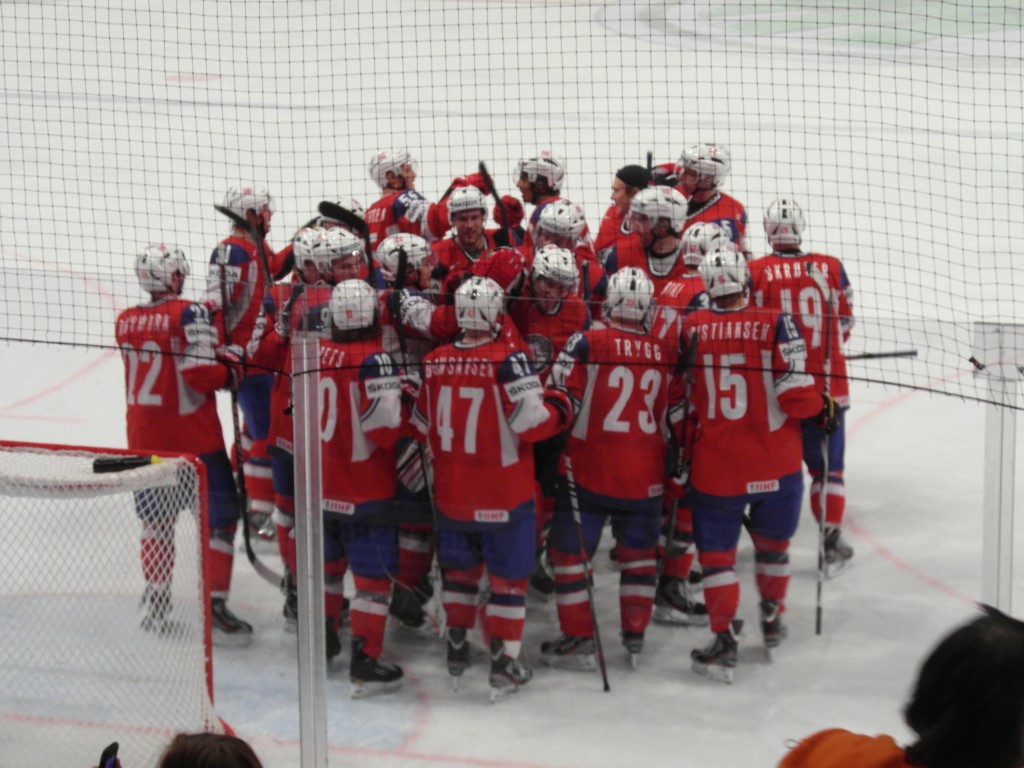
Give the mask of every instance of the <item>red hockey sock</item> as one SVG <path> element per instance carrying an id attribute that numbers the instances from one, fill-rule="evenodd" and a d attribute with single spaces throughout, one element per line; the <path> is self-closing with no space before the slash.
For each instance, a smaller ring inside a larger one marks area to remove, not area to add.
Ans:
<path id="1" fill-rule="evenodd" d="M 528 583 L 528 579 L 507 579 L 490 574 L 491 595 L 486 610 L 486 624 L 489 636 L 496 637 L 506 642 L 512 641 L 519 642 L 522 638 L 526 612 L 525 595 Z"/>
<path id="2" fill-rule="evenodd" d="M 144 521 L 140 539 L 140 553 L 143 576 L 147 583 L 165 583 L 171 580 L 175 557 L 174 528 L 174 520 L 156 522 Z"/>
<path id="3" fill-rule="evenodd" d="M 344 600 L 344 577 L 348 568 L 348 561 L 344 558 L 336 560 L 326 561 L 324 565 L 325 585 L 325 614 L 334 621 L 337 628 L 340 624 Z"/>
<path id="4" fill-rule="evenodd" d="M 789 540 L 778 540 L 755 534 L 751 534 L 755 549 L 755 575 L 761 599 L 777 600 L 782 605 L 787 593 L 790 576 L 790 564 L 788 552 Z"/>
<path id="5" fill-rule="evenodd" d="M 390 593 L 390 581 L 386 579 L 372 579 L 356 575 L 354 578 L 356 593 L 351 603 L 350 620 L 352 636 L 362 638 L 364 642 L 363 652 L 374 658 L 379 658 L 382 651 L 384 630 L 388 612 L 388 601 Z"/>
<path id="6" fill-rule="evenodd" d="M 430 525 L 410 525 L 401 525 L 398 534 L 398 568 L 396 580 L 400 586 L 406 589 L 414 589 L 420 584 L 424 576 L 429 572 L 434 555 L 433 534 Z"/>
<path id="7" fill-rule="evenodd" d="M 211 528 L 210 533 L 208 562 L 209 566 L 210 592 L 212 597 L 227 598 L 229 592 L 232 572 L 234 549 L 235 525 L 223 528 Z"/>
<path id="8" fill-rule="evenodd" d="M 448 625 L 470 629 L 474 626 L 477 616 L 477 603 L 480 579 L 483 573 L 483 564 L 471 569 L 444 569 L 442 573 L 442 601 Z"/>
<path id="9" fill-rule="evenodd" d="M 294 497 L 276 494 L 273 516 L 279 553 L 285 566 L 289 572 L 294 574 L 296 570 L 296 554 L 294 534 Z"/>
<path id="10" fill-rule="evenodd" d="M 549 551 L 550 560 L 554 571 L 556 603 L 561 631 L 568 635 L 579 637 L 591 637 L 593 633 L 593 625 L 589 607 L 585 566 L 582 556 L 578 553 L 564 553 L 552 547 Z"/>
<path id="11" fill-rule="evenodd" d="M 845 488 L 842 470 L 829 471 L 826 493 L 826 524 L 832 526 L 841 526 L 845 511 Z M 812 475 L 812 482 L 810 490 L 810 499 L 812 512 L 816 521 L 820 521 L 821 509 L 821 475 Z"/>
<path id="12" fill-rule="evenodd" d="M 692 517 L 692 509 L 688 507 L 678 506 L 674 529 L 672 533 L 674 548 L 683 550 L 682 554 L 672 557 L 664 556 L 662 575 L 670 578 L 685 579 L 689 576 L 695 556 L 694 539 Z"/>
<path id="13" fill-rule="evenodd" d="M 722 552 L 699 552 L 699 558 L 704 574 L 704 596 L 710 620 L 711 629 L 715 634 L 729 630 L 730 623 L 738 611 L 740 592 L 739 584 L 735 571 L 736 549 Z"/>
<path id="14" fill-rule="evenodd" d="M 636 549 L 628 547 L 620 542 L 618 546 L 618 560 L 620 571 L 620 584 L 619 591 L 621 626 L 624 631 L 643 633 L 649 624 L 653 608 L 656 585 L 656 551 L 654 547 L 646 549 Z"/>

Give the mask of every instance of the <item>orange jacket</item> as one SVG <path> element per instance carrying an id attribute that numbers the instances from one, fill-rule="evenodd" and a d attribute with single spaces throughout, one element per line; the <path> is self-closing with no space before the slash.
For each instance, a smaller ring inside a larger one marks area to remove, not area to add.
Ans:
<path id="1" fill-rule="evenodd" d="M 903 749 L 889 735 L 869 736 L 854 733 L 841 729 L 828 729 L 811 735 L 799 742 L 779 763 L 779 768 L 924 768 L 919 764 L 911 762 Z"/>

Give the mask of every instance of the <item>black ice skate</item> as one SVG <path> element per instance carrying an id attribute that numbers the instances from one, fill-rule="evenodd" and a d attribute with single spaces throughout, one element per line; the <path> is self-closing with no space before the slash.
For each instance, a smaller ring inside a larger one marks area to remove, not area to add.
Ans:
<path id="1" fill-rule="evenodd" d="M 298 609 L 297 589 L 294 576 L 288 571 L 283 578 L 281 587 L 282 592 L 285 596 L 285 600 L 282 612 L 285 622 L 284 631 L 290 634 L 297 633 Z"/>
<path id="2" fill-rule="evenodd" d="M 506 653 L 503 641 L 497 638 L 492 638 L 490 646 L 491 664 L 489 680 L 491 688 L 490 701 L 494 703 L 517 691 L 529 682 L 532 677 L 532 671 Z"/>
<path id="3" fill-rule="evenodd" d="M 384 663 L 364 653 L 363 650 L 365 643 L 363 639 L 357 637 L 352 639 L 352 656 L 350 664 L 351 697 L 355 699 L 396 691 L 402 686 L 403 670 L 396 665 Z"/>
<path id="4" fill-rule="evenodd" d="M 252 642 L 253 627 L 236 616 L 227 608 L 225 598 L 212 598 L 211 604 L 212 639 L 214 646 L 227 647 L 246 647 Z"/>
<path id="5" fill-rule="evenodd" d="M 788 633 L 786 626 L 782 622 L 778 601 L 774 600 L 763 600 L 760 604 L 761 627 L 767 660 L 771 661 L 771 651 L 778 646 Z"/>
<path id="6" fill-rule="evenodd" d="M 576 637 L 563 634 L 555 640 L 543 642 L 541 646 L 541 661 L 548 666 L 572 670 L 588 671 L 596 668 L 596 647 L 593 637 Z"/>
<path id="7" fill-rule="evenodd" d="M 694 598 L 692 589 L 688 581 L 676 578 L 662 577 L 656 592 L 653 619 L 656 623 L 684 626 L 707 626 L 709 622 L 706 606 Z"/>
<path id="8" fill-rule="evenodd" d="M 139 625 L 146 631 L 161 635 L 166 634 L 170 628 L 170 623 L 167 618 L 171 609 L 171 595 L 169 583 L 157 584 L 147 584 L 141 600 L 142 617 Z"/>
<path id="9" fill-rule="evenodd" d="M 325 644 L 326 658 L 328 666 L 336 656 L 340 655 L 342 650 L 342 646 L 338 631 L 338 627 L 331 617 L 326 617 Z"/>
<path id="10" fill-rule="evenodd" d="M 643 649 L 644 643 L 644 632 L 634 632 L 623 630 L 622 635 L 622 641 L 627 653 L 627 658 L 632 669 L 636 669 L 638 665 L 639 656 Z"/>
<path id="11" fill-rule="evenodd" d="M 550 601 L 555 591 L 555 581 L 553 576 L 547 563 L 547 556 L 542 552 L 537 555 L 535 568 L 533 573 L 529 579 L 529 585 L 531 593 L 539 599 L 545 602 Z"/>
<path id="12" fill-rule="evenodd" d="M 389 614 L 397 619 L 398 623 L 403 627 L 419 634 L 432 634 L 432 628 L 415 590 L 403 588 L 396 584 L 393 588 L 389 609 Z"/>
<path id="13" fill-rule="evenodd" d="M 825 535 L 825 575 L 830 578 L 838 574 L 846 568 L 854 553 L 853 548 L 843 539 L 839 526 L 826 526 Z"/>
<path id="14" fill-rule="evenodd" d="M 691 652 L 692 666 L 693 671 L 724 683 L 731 684 L 734 679 L 734 673 L 738 657 L 738 638 L 742 629 L 743 621 L 738 619 L 732 621 L 728 630 L 717 634 L 709 645 L 703 649 L 696 649 Z"/>
<path id="15" fill-rule="evenodd" d="M 450 627 L 448 631 L 447 646 L 447 665 L 449 674 L 452 678 L 453 689 L 458 690 L 459 681 L 461 676 L 470 665 L 470 647 L 465 627 Z"/>

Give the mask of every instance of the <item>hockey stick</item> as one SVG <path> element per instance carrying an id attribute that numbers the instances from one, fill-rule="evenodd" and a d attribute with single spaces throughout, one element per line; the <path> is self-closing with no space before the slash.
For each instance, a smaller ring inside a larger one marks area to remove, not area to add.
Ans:
<path id="1" fill-rule="evenodd" d="M 446 615 L 440 595 L 443 584 L 439 563 L 440 552 L 439 537 L 439 520 L 433 497 L 433 490 L 429 476 L 423 444 L 414 438 L 419 459 L 422 470 L 431 514 L 432 528 L 432 536 L 435 553 L 432 565 L 433 577 L 435 584 L 434 595 L 437 601 L 435 607 L 439 636 L 444 639 L 446 628 Z M 392 289 L 402 291 L 408 269 L 408 255 L 404 248 L 399 248 L 395 284 Z M 400 313 L 396 320 L 396 327 L 402 359 L 401 366 L 407 369 L 409 365 L 405 330 Z"/>
<path id="2" fill-rule="evenodd" d="M 479 172 L 488 191 L 495 200 L 499 214 L 501 227 L 506 233 L 510 246 L 511 244 L 511 237 L 509 232 L 508 219 L 508 215 L 504 205 L 501 200 L 496 189 L 493 179 L 489 173 L 485 163 L 481 161 L 478 167 Z"/>
<path id="3" fill-rule="evenodd" d="M 903 358 L 916 357 L 918 353 L 918 349 L 910 349 L 906 350 L 891 351 L 883 352 L 861 353 L 846 355 L 845 358 L 847 361 L 858 360 L 865 360 L 891 358 Z"/>
<path id="4" fill-rule="evenodd" d="M 646 156 L 646 166 L 649 173 L 653 171 L 653 152 L 650 150 L 648 150 Z"/>
<path id="5" fill-rule="evenodd" d="M 815 631 L 816 635 L 822 635 L 823 603 L 823 586 L 825 578 L 825 546 L 829 465 L 829 434 L 827 429 L 823 429 L 821 442 L 822 464 L 822 483 L 819 496 L 820 511 L 819 516 L 818 567 L 816 588 Z M 830 386 L 831 345 L 832 335 L 831 292 L 827 277 L 814 262 L 807 261 L 806 270 L 820 292 L 822 304 L 822 316 L 825 323 L 823 349 L 823 396 L 829 398 Z"/>
<path id="6" fill-rule="evenodd" d="M 162 459 L 158 456 L 130 456 L 104 457 L 98 458 L 93 460 L 93 472 L 97 474 L 106 473 L 119 472 L 162 463 Z"/>
<path id="7" fill-rule="evenodd" d="M 684 461 L 684 453 L 687 439 L 688 417 L 693 381 L 693 370 L 696 353 L 696 330 L 690 336 L 686 359 L 683 363 L 682 375 L 684 390 L 684 396 L 681 404 L 682 412 L 681 440 L 676 452 L 673 473 L 675 474 L 681 471 Z M 676 545 L 674 534 L 680 499 L 675 497 L 671 503 L 665 547 L 665 558 L 677 557 L 685 553 L 688 547 L 680 547 Z"/>
<path id="8" fill-rule="evenodd" d="M 593 629 L 597 656 L 605 693 L 610 691 L 606 665 L 598 622 L 594 593 L 592 564 L 586 548 L 577 490 L 570 457 L 566 453 L 565 457 L 566 479 L 573 518 L 578 535 L 581 557 L 583 558 L 584 574 Z"/>
<path id="9" fill-rule="evenodd" d="M 267 581 L 276 587 L 280 587 L 283 576 L 275 572 L 262 562 L 252 547 L 248 503 L 248 496 L 244 472 L 244 465 L 241 446 L 241 430 L 238 412 L 238 396 L 235 390 L 231 388 L 230 394 L 235 461 L 236 467 L 235 472 L 239 511 L 242 522 L 244 547 L 247 558 L 258 574 Z M 230 219 L 254 240 L 266 281 L 271 279 L 268 259 L 262 238 L 253 226 L 245 219 L 223 206 L 215 205 L 215 209 Z M 225 248 L 218 260 L 222 312 L 224 316 L 225 341 L 229 343 L 226 314 L 228 304 L 226 268 L 227 251 Z"/>
<path id="10" fill-rule="evenodd" d="M 353 212 L 335 203 L 328 201 L 321 201 L 318 206 L 318 211 L 323 216 L 338 221 L 360 236 L 364 240 L 366 262 L 368 271 L 366 281 L 374 288 L 374 272 L 372 250 L 369 233 L 369 228 L 365 221 Z"/>

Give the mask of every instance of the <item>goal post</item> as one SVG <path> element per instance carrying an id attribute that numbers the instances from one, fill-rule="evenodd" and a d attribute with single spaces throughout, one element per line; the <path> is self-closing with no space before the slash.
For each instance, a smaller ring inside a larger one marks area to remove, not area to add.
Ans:
<path id="1" fill-rule="evenodd" d="M 173 735 L 182 731 L 224 731 L 214 711 L 209 605 L 204 543 L 207 539 L 205 469 L 195 456 L 165 456 L 157 463 L 116 472 L 96 473 L 93 462 L 132 455 L 119 450 L 0 442 L 0 529 L 5 534 L 0 565 L 0 754 L 12 765 L 94 765 L 105 744 L 118 741 L 123 765 L 153 765 Z M 141 564 L 143 518 L 164 520 L 173 555 L 157 567 L 170 572 L 170 609 L 158 629 L 144 629 L 140 622 L 146 585 Z"/>

